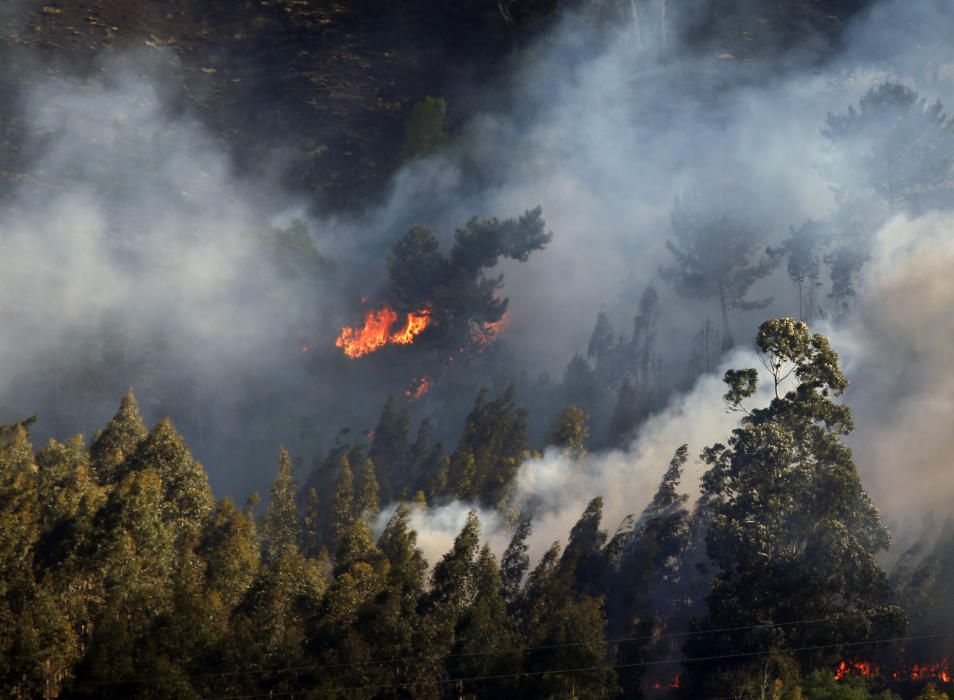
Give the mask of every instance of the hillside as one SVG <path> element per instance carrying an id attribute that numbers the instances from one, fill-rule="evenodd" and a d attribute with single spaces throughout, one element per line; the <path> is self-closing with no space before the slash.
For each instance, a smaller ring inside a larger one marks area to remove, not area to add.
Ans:
<path id="1" fill-rule="evenodd" d="M 480 105 L 482 89 L 506 75 L 507 69 L 544 29 L 581 8 L 580 3 L 551 0 L 445 3 L 434 0 L 408 2 L 301 0 L 24 0 L 1 16 L 5 73 L 2 80 L 4 138 L 0 148 L 0 167 L 9 186 L 21 179 L 24 162 L 16 105 L 38 63 L 46 74 L 100 75 L 107 56 L 137 57 L 139 70 L 144 61 L 180 101 L 178 107 L 193 111 L 225 142 L 241 170 L 260 175 L 262 167 L 277 171 L 286 190 L 307 194 L 316 205 L 353 206 L 378 191 L 399 162 L 404 122 L 412 104 L 430 93 L 448 98 L 450 127 L 465 121 Z M 866 4 L 863 0 L 767 3 L 754 15 L 747 0 L 718 0 L 701 7 L 679 31 L 700 51 L 746 59 L 786 54 L 782 49 L 809 49 L 813 60 L 820 60 L 835 43 L 844 22 Z M 629 3 L 605 2 L 583 4 L 584 18 L 597 16 L 606 21 L 628 21 Z M 659 12 L 651 0 L 643 12 Z"/>

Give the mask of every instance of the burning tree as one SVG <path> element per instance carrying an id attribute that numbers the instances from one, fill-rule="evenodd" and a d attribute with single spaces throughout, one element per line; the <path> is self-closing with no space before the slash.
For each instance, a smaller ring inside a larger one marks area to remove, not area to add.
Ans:
<path id="1" fill-rule="evenodd" d="M 508 300 L 496 294 L 503 284 L 503 275 L 487 276 L 486 271 L 496 267 L 502 257 L 525 262 L 533 251 L 544 248 L 551 238 L 541 217 L 541 208 L 536 208 L 515 219 L 506 220 L 473 218 L 455 232 L 454 243 L 449 255 L 441 254 L 438 238 L 428 229 L 416 225 L 393 245 L 387 260 L 391 291 L 390 299 L 367 311 L 362 326 L 343 327 L 335 343 L 348 358 L 359 358 L 390 346 L 418 344 L 440 351 L 444 356 L 479 353 L 497 336 L 504 326 Z M 434 382 L 430 375 L 415 378 L 405 393 L 408 399 L 420 398 Z"/>
<path id="2" fill-rule="evenodd" d="M 539 206 L 515 219 L 498 220 L 473 218 L 455 232 L 454 243 L 449 255 L 442 255 L 437 237 L 428 229 L 416 225 L 395 243 L 389 255 L 387 264 L 393 296 L 403 310 L 420 313 L 426 309 L 429 316 L 429 337 L 440 345 L 456 349 L 486 342 L 507 311 L 508 299 L 496 295 L 503 284 L 503 275 L 489 276 L 484 272 L 497 266 L 502 257 L 525 262 L 531 253 L 544 248 L 553 236 L 546 231 Z"/>
<path id="3" fill-rule="evenodd" d="M 707 596 L 708 617 L 700 633 L 688 643 L 687 656 L 723 659 L 689 666 L 706 684 L 706 692 L 725 690 L 720 682 L 736 689 L 750 682 L 768 682 L 792 672 L 791 661 L 799 662 L 803 670 L 835 664 L 844 650 L 839 645 L 850 644 L 851 655 L 865 655 L 864 643 L 902 636 L 906 622 L 902 610 L 890 602 L 890 588 L 875 556 L 889 545 L 889 535 L 859 479 L 850 451 L 840 439 L 854 428 L 851 409 L 834 401 L 849 385 L 838 365 L 838 357 L 822 334 L 810 335 L 806 324 L 787 318 L 765 322 L 758 331 L 757 348 L 774 381 L 774 397 L 767 407 L 748 410 L 742 404 L 756 392 L 757 370 L 727 371 L 725 380 L 729 387 L 725 397 L 730 409 L 745 412 L 741 426 L 734 430 L 727 445 L 717 444 L 705 449 L 702 456 L 709 466 L 702 485 L 713 516 L 706 541 L 709 556 L 721 570 Z"/>

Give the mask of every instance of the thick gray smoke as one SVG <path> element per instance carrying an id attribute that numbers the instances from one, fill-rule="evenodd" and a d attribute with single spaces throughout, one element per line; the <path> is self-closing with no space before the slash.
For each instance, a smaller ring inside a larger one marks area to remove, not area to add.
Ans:
<path id="1" fill-rule="evenodd" d="M 597 55 L 580 56 L 595 44 L 576 38 L 576 23 L 552 40 L 551 53 L 525 70 L 519 96 L 523 119 L 487 115 L 470 125 L 469 141 L 480 145 L 484 159 L 508 166 L 502 183 L 479 194 L 489 210 L 508 210 L 526 201 L 540 202 L 556 236 L 549 250 L 522 266 L 507 269 L 512 305 L 510 339 L 534 365 L 558 370 L 570 350 L 583 351 L 598 309 L 636 287 L 657 281 L 655 269 L 668 261 L 663 243 L 671 234 L 669 216 L 674 199 L 687 189 L 719 183 L 744 189 L 751 195 L 748 216 L 765 227 L 767 244 L 778 245 L 793 226 L 831 218 L 837 206 L 833 178 L 850 191 L 872 176 L 834 150 L 822 133 L 828 112 L 844 113 L 870 89 L 887 80 L 900 80 L 929 100 L 949 101 L 954 89 L 954 70 L 936 28 L 950 25 L 949 10 L 939 4 L 883 2 L 849 31 L 850 42 L 826 70 L 790 70 L 772 79 L 754 78 L 728 56 L 661 56 L 639 49 L 626 28 Z M 925 510 L 949 516 L 954 486 L 947 463 L 953 447 L 945 422 L 954 398 L 948 370 L 951 365 L 951 216 L 931 211 L 916 219 L 896 218 L 855 243 L 872 260 L 857 281 L 855 308 L 843 320 L 820 322 L 815 328 L 831 335 L 853 385 L 846 398 L 856 412 L 857 432 L 851 439 L 862 479 L 890 522 L 908 521 L 906 537 L 916 536 Z M 686 441 L 695 455 L 703 446 L 725 440 L 739 417 L 722 411 L 720 374 L 728 367 L 759 367 L 755 354 L 737 352 L 645 424 L 629 448 L 591 455 L 584 466 L 553 450 L 521 467 L 517 495 L 542 505 L 531 544 L 538 554 L 556 539 L 564 539 L 592 496 L 604 496 L 607 528 L 647 504 L 673 451 Z M 685 357 L 688 330 L 718 308 L 679 301 L 664 285 L 663 352 L 668 367 L 677 373 Z M 752 297 L 773 296 L 767 308 L 733 317 L 736 338 L 744 343 L 766 317 L 798 314 L 798 300 L 781 270 L 754 291 Z M 452 534 L 440 525 L 462 523 L 467 504 L 451 504 L 418 526 L 446 544 Z M 686 471 L 684 489 L 695 494 L 701 467 L 697 460 Z M 709 76 L 730 83 L 716 100 L 703 89 Z M 499 520 L 490 518 L 489 540 L 502 546 Z M 815 295 L 822 305 L 829 288 L 825 279 Z"/>
<path id="2" fill-rule="evenodd" d="M 954 440 L 949 425 L 954 405 L 954 343 L 954 278 L 954 216 L 949 213 L 931 213 L 916 219 L 897 217 L 885 225 L 877 234 L 872 261 L 867 270 L 856 315 L 841 328 L 833 329 L 833 342 L 840 347 L 852 385 L 847 396 L 855 411 L 857 428 L 852 444 L 866 486 L 891 518 L 916 529 L 929 510 L 941 519 L 952 514 Z"/>
<path id="3" fill-rule="evenodd" d="M 136 386 L 148 420 L 171 412 L 178 423 L 192 427 L 189 440 L 197 447 L 218 425 L 220 441 L 233 434 L 234 408 L 251 385 L 294 386 L 302 340 L 310 335 L 303 320 L 313 323 L 315 301 L 263 260 L 267 250 L 259 239 L 269 213 L 255 210 L 250 186 L 235 178 L 219 144 L 193 119 L 171 113 L 158 88 L 137 71 L 146 64 L 136 59 L 130 68 L 114 61 L 103 64 L 104 82 L 43 79 L 23 98 L 22 111 L 34 157 L 28 171 L 0 214 L 2 319 L 0 401 L 5 421 L 40 412 L 39 434 L 63 437 L 66 430 L 90 433 L 108 419 L 125 387 Z M 240 450 L 206 453 L 233 458 Z"/>
<path id="4" fill-rule="evenodd" d="M 308 352 L 334 356 L 333 330 L 356 319 L 359 298 L 377 294 L 386 282 L 383 251 L 413 223 L 430 225 L 448 241 L 453 229 L 474 215 L 505 217 L 540 204 L 554 240 L 526 263 L 502 264 L 511 303 L 505 341 L 514 349 L 515 371 L 561 373 L 572 354 L 583 350 L 600 307 L 610 308 L 619 332 L 628 333 L 639 293 L 651 282 L 661 290 L 660 346 L 664 373 L 686 377 L 690 340 L 705 318 L 718 319 L 717 303 L 679 298 L 656 272 L 672 261 L 665 247 L 674 200 L 691 189 L 728 189 L 745 194 L 745 217 L 765 232 L 765 245 L 776 246 L 807 219 L 823 221 L 837 209 L 831 174 L 849 172 L 822 134 L 827 112 L 842 113 L 882 79 L 901 79 L 926 97 L 952 103 L 954 76 L 939 28 L 949 24 L 944 3 L 882 2 L 848 29 L 844 46 L 826 62 L 745 63 L 727 50 L 691 51 L 678 39 L 686 18 L 671 14 L 665 26 L 644 16 L 637 41 L 632 26 L 600 27 L 582 15 L 569 17 L 494 96 L 494 103 L 459 130 L 445 154 L 409 164 L 395 175 L 386 199 L 357 217 L 317 216 L 308 223 L 317 249 L 337 262 L 338 272 L 311 287 L 264 261 L 258 232 L 275 223 L 287 225 L 299 207 L 280 193 L 236 177 L 222 148 L 198 122 L 174 108 L 166 90 L 145 78 L 140 57 L 104 64 L 101 82 L 41 78 L 20 100 L 34 158 L 12 200 L 0 209 L 0 314 L 6 330 L 0 342 L 0 420 L 12 420 L 53 405 L 75 406 L 44 434 L 91 430 L 107 420 L 125 386 L 135 384 L 149 419 L 171 412 L 211 471 L 216 491 L 241 496 L 271 480 L 276 443 L 287 442 L 307 466 L 318 447 L 304 435 L 371 428 L 384 395 L 354 395 L 353 365 L 308 364 Z M 854 315 L 826 327 L 846 363 L 859 429 L 854 443 L 863 478 L 893 518 L 916 506 L 944 506 L 952 492 L 943 475 L 946 444 L 942 409 L 951 399 L 947 381 L 944 216 L 930 212 L 920 219 L 894 219 L 876 234 Z M 737 417 L 723 412 L 718 374 L 727 367 L 758 366 L 751 355 L 739 350 L 646 423 L 628 450 L 591 455 L 583 470 L 553 451 L 523 466 L 517 488 L 545 504 L 533 538 L 536 550 L 564 537 L 592 495 L 607 498 L 606 526 L 647 503 L 674 449 L 688 441 L 691 454 L 727 436 Z M 773 297 L 769 307 L 732 315 L 734 337 L 744 343 L 763 319 L 799 311 L 793 287 L 782 269 L 753 288 L 751 298 Z M 435 533 L 434 552 L 445 550 L 469 505 L 453 504 L 414 523 Z M 897 495 L 910 474 L 920 475 L 910 500 Z M 486 522 L 486 530 L 503 541 L 503 524 Z M 311 424 L 317 404 L 326 423 Z M 699 464 L 685 479 L 694 490 Z M 262 412 L 279 416 L 262 425 Z"/>

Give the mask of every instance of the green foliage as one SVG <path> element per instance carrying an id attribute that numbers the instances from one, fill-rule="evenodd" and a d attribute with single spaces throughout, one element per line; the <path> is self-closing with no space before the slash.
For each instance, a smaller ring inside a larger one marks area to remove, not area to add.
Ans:
<path id="1" fill-rule="evenodd" d="M 398 406 L 393 395 L 389 395 L 382 409 L 377 425 L 374 430 L 369 455 L 377 471 L 381 484 L 381 494 L 385 501 L 391 500 L 394 494 L 394 484 L 407 483 L 408 451 L 409 413 L 406 405 Z"/>
<path id="2" fill-rule="evenodd" d="M 950 700 L 950 697 L 947 693 L 940 691 L 934 683 L 928 683 L 917 697 L 915 700 Z"/>
<path id="3" fill-rule="evenodd" d="M 291 459 L 286 449 L 280 449 L 279 474 L 270 489 L 270 500 L 266 511 L 263 531 L 269 558 L 273 559 L 297 549 L 301 535 L 301 525 L 296 501 L 297 487 L 292 473 L 293 469 Z"/>
<path id="4" fill-rule="evenodd" d="M 642 697 L 651 682 L 669 683 L 669 668 L 652 662 L 677 656 L 700 579 L 702 534 L 718 572 L 707 599 L 708 614 L 684 651 L 690 656 L 721 657 L 698 665 L 708 686 L 692 682 L 689 692 L 728 689 L 741 695 L 795 698 L 886 698 L 852 680 L 834 681 L 831 669 L 846 643 L 853 659 L 874 652 L 875 640 L 900 635 L 905 621 L 874 558 L 888 539 L 839 438 L 852 428 L 851 413 L 835 400 L 848 386 L 828 341 L 790 318 L 764 323 L 757 336 L 757 349 L 775 383 L 775 397 L 766 407 L 746 407 L 757 389 L 754 369 L 728 373 L 729 402 L 746 416 L 727 444 L 709 447 L 703 495 L 691 517 L 678 487 L 689 456 L 686 445 L 677 449 L 649 503 L 637 517 L 626 517 L 611 539 L 603 528 L 603 498 L 593 498 L 569 533 L 565 550 L 555 543 L 531 569 L 530 519 L 520 519 L 498 566 L 474 511 L 430 575 L 411 522 L 428 511 L 423 494 L 397 507 L 375 543 L 369 524 L 380 508 L 375 464 L 361 445 L 337 443 L 320 466 L 336 482 L 332 498 L 321 502 L 313 485 L 303 495 L 305 517 L 301 520 L 291 460 L 283 449 L 258 537 L 253 498 L 243 511 L 228 499 L 213 503 L 205 473 L 168 420 L 146 433 L 131 395 L 89 450 L 80 435 L 34 452 L 23 425 L 12 425 L 0 446 L 0 679 L 12 697 L 204 697 L 322 693 L 349 687 L 355 697 Z M 530 452 L 525 431 L 526 412 L 514 406 L 512 388 L 493 401 L 479 395 L 448 468 L 451 485 L 490 505 L 505 504 L 514 472 Z M 414 444 L 407 447 L 406 414 L 391 403 L 382 412 L 383 433 L 376 452 L 402 461 L 394 485 L 409 492 L 408 480 L 426 481 L 446 466 L 425 422 Z M 912 551 L 899 568 L 897 585 L 913 607 L 945 598 L 954 540 L 946 530 L 931 549 Z M 586 435 L 586 414 L 571 406 L 563 410 L 552 435 L 557 446 L 580 456 Z M 810 627 L 792 624 L 808 617 L 826 621 Z M 944 697 L 926 687 L 923 698 Z M 939 650 L 924 646 L 925 659 Z"/>
<path id="5" fill-rule="evenodd" d="M 260 563 L 260 549 L 254 521 L 238 509 L 230 499 L 224 499 L 218 503 L 212 519 L 204 534 L 199 553 L 206 563 L 205 577 L 209 591 L 218 597 L 229 610 L 237 606 L 251 586 L 258 574 Z M 281 551 L 293 551 L 289 548 Z"/>
<path id="6" fill-rule="evenodd" d="M 432 324 L 421 337 L 453 350 L 485 342 L 492 334 L 492 325 L 500 321 L 506 311 L 508 299 L 496 296 L 503 283 L 503 276 L 487 277 L 483 271 L 495 268 L 502 257 L 525 262 L 534 251 L 545 248 L 553 236 L 546 232 L 539 206 L 515 219 L 472 219 L 455 231 L 454 244 L 448 257 L 441 254 L 436 236 L 430 231 L 417 225 L 394 244 L 389 254 L 387 264 L 393 296 L 405 309 L 416 311 L 429 310 Z"/>
<path id="7" fill-rule="evenodd" d="M 887 691 L 877 692 L 871 691 L 864 679 L 850 678 L 842 680 L 835 680 L 831 672 L 819 671 L 812 672 L 806 680 L 802 683 L 800 693 L 794 697 L 810 700 L 895 700 L 897 696 Z"/>
<path id="8" fill-rule="evenodd" d="M 336 549 L 355 519 L 355 498 L 352 472 L 347 456 L 342 454 L 341 470 L 333 498 L 330 526 L 330 540 Z"/>
<path id="9" fill-rule="evenodd" d="M 563 408 L 557 418 L 550 432 L 548 443 L 562 449 L 574 459 L 581 459 L 585 453 L 585 442 L 589 435 L 588 418 L 587 414 L 575 406 L 570 405 Z"/>
<path id="10" fill-rule="evenodd" d="M 140 444 L 147 438 L 148 431 L 141 417 L 134 394 L 130 389 L 123 398 L 116 414 L 103 431 L 98 434 L 90 447 L 90 456 L 93 472 L 99 484 L 116 484 L 129 469 L 123 466 L 127 459 L 131 458 Z"/>
<path id="11" fill-rule="evenodd" d="M 500 504 L 507 494 L 507 489 L 519 467 L 530 456 L 530 446 L 526 431 L 527 412 L 513 404 L 514 389 L 511 385 L 498 399 L 486 402 L 486 389 L 480 392 L 468 417 L 464 434 L 450 459 L 448 480 L 452 493 L 460 499 L 478 499 L 483 503 L 490 505 Z"/>
<path id="12" fill-rule="evenodd" d="M 183 440 L 169 419 L 161 420 L 138 447 L 130 462 L 130 470 L 135 471 L 154 471 L 161 480 L 164 492 L 162 510 L 164 521 L 174 527 L 180 538 L 196 538 L 213 510 L 214 502 L 206 474 L 201 464 L 194 460 Z"/>
<path id="13" fill-rule="evenodd" d="M 525 518 L 520 521 L 504 554 L 501 561 L 501 589 L 505 600 L 509 606 L 514 607 L 518 599 L 524 577 L 528 569 L 530 561 L 528 550 L 527 540 L 532 530 L 532 523 L 529 518 Z"/>
<path id="14" fill-rule="evenodd" d="M 414 104 L 405 124 L 405 140 L 402 152 L 403 158 L 424 157 L 432 155 L 448 144 L 448 136 L 444 129 L 447 106 L 443 98 L 427 96 Z"/>
<path id="15" fill-rule="evenodd" d="M 838 645 L 899 636 L 906 623 L 902 611 L 890 602 L 890 590 L 875 555 L 888 547 L 889 538 L 878 513 L 861 485 L 849 451 L 839 439 L 853 428 L 850 409 L 833 401 L 848 385 L 825 336 L 810 335 L 805 324 L 788 318 L 765 322 L 757 334 L 757 347 L 774 380 L 775 396 L 767 407 L 749 410 L 727 445 L 715 444 L 702 452 L 709 469 L 703 477 L 703 491 L 713 515 L 706 542 L 709 555 L 720 570 L 708 597 L 708 625 L 716 627 L 761 624 L 760 628 L 721 635 L 701 635 L 688 645 L 691 655 L 714 655 L 726 647 L 736 651 L 825 646 L 815 651 L 795 654 L 805 669 L 837 661 Z M 738 407 L 754 390 L 754 370 L 727 375 L 729 405 Z M 747 663 L 721 662 L 699 670 L 707 675 L 707 693 L 718 688 L 718 678 L 729 679 Z M 812 627 L 786 624 L 804 618 L 827 620 Z"/>
<path id="16" fill-rule="evenodd" d="M 372 520 L 376 518 L 380 512 L 380 489 L 377 478 L 374 462 L 368 457 L 364 457 L 353 452 L 353 456 L 349 461 L 353 464 L 360 465 L 360 485 L 355 505 L 355 516 Z"/>

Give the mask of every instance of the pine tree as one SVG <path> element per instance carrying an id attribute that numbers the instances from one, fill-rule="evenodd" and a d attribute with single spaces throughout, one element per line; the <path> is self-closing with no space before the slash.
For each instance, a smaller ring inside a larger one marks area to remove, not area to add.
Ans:
<path id="1" fill-rule="evenodd" d="M 135 471 L 152 470 L 163 480 L 164 497 L 162 509 L 165 521 L 175 527 L 180 541 L 197 538 L 213 509 L 214 502 L 206 474 L 201 464 L 195 461 L 184 442 L 169 419 L 163 419 L 149 434 L 139 446 L 132 458 L 131 469 Z"/>
<path id="2" fill-rule="evenodd" d="M 380 490 L 374 462 L 367 456 L 353 451 L 348 462 L 356 468 L 360 468 L 360 481 L 355 506 L 355 517 L 365 518 L 373 521 L 379 514 L 381 509 L 380 502 Z"/>
<path id="3" fill-rule="evenodd" d="M 427 309 L 432 322 L 419 341 L 454 351 L 486 343 L 494 325 L 503 319 L 509 301 L 497 295 L 503 284 L 503 275 L 487 276 L 487 272 L 497 266 L 502 257 L 524 262 L 535 251 L 544 248 L 553 237 L 546 231 L 539 207 L 512 219 L 501 220 L 472 218 L 454 232 L 454 244 L 448 256 L 441 254 L 437 237 L 429 230 L 416 226 L 394 244 L 389 254 L 387 263 L 393 297 L 402 308 L 412 311 Z"/>
<path id="4" fill-rule="evenodd" d="M 532 522 L 530 518 L 525 518 L 520 521 L 504 554 L 501 561 L 501 587 L 505 602 L 513 609 L 518 600 L 523 580 L 530 563 L 528 552 L 527 540 L 532 530 Z"/>
<path id="5" fill-rule="evenodd" d="M 448 479 L 452 494 L 463 499 L 478 499 L 486 505 L 498 505 L 505 497 L 508 488 L 519 467 L 530 454 L 530 446 L 526 431 L 527 412 L 513 404 L 514 387 L 510 386 L 498 399 L 486 402 L 486 389 L 480 392 L 467 419 L 464 434 L 450 459 Z"/>
<path id="6" fill-rule="evenodd" d="M 654 389 L 653 373 L 658 360 L 656 349 L 657 324 L 659 313 L 659 302 L 658 293 L 654 285 L 649 285 L 644 291 L 640 299 L 637 314 L 634 318 L 633 327 L 633 334 L 629 345 L 630 355 L 630 364 L 628 368 L 633 374 L 636 379 L 637 386 L 646 393 L 651 393 Z"/>
<path id="7" fill-rule="evenodd" d="M 465 679 L 455 686 L 458 692 L 471 693 L 479 697 L 497 697 L 508 694 L 507 678 L 493 678 L 513 674 L 520 670 L 521 655 L 518 649 L 518 641 L 507 612 L 506 603 L 501 594 L 502 583 L 499 568 L 489 547 L 484 545 L 474 563 L 474 587 L 473 600 L 456 625 L 455 634 L 455 643 L 447 663 L 449 675 L 453 679 L 482 678 L 486 679 L 475 683 L 468 683 Z"/>
<path id="8" fill-rule="evenodd" d="M 431 580 L 431 590 L 429 596 L 430 607 L 439 610 L 441 614 L 454 622 L 472 601 L 476 585 L 474 568 L 479 547 L 480 525 L 476 512 L 470 511 L 463 527 L 455 539 L 452 549 L 436 564 Z"/>
<path id="9" fill-rule="evenodd" d="M 528 577 L 517 616 L 528 647 L 522 669 L 529 675 L 521 684 L 526 697 L 601 697 L 614 695 L 617 689 L 615 672 L 607 665 L 604 638 L 606 622 L 600 599 L 577 593 L 572 587 L 572 574 L 563 562 L 579 562 L 575 555 L 561 557 L 559 543 L 554 543 Z M 580 669 L 570 673 L 566 669 Z"/>
<path id="10" fill-rule="evenodd" d="M 234 609 L 254 582 L 259 571 L 260 562 L 259 545 L 254 520 L 240 511 L 229 498 L 220 501 L 204 533 L 199 552 L 206 565 L 205 579 L 207 588 L 220 599 L 228 610 Z M 275 552 L 291 551 L 291 548 Z"/>
<path id="11" fill-rule="evenodd" d="M 35 596 L 34 566 L 38 541 L 41 533 L 41 511 L 37 489 L 37 471 L 31 446 L 24 428 L 16 424 L 0 447 L 0 628 L 4 632 L 0 637 L 0 682 L 11 692 L 25 695 L 35 690 L 29 679 L 23 678 L 24 672 L 30 665 L 30 659 L 23 656 L 21 636 L 30 629 L 20 629 L 23 622 L 20 618 L 25 602 Z"/>
<path id="12" fill-rule="evenodd" d="M 346 455 L 342 460 L 340 474 L 333 498 L 330 525 L 330 541 L 336 550 L 355 518 L 355 500 L 352 471 Z"/>
<path id="13" fill-rule="evenodd" d="M 302 552 L 310 558 L 316 557 L 323 547 L 321 526 L 323 521 L 317 489 L 310 487 L 307 492 L 304 510 L 302 537 L 303 536 Z"/>
<path id="14" fill-rule="evenodd" d="M 644 413 L 636 388 L 630 379 L 626 377 L 620 386 L 615 407 L 608 428 L 610 446 L 620 448 L 625 447 L 632 438 L 634 431 L 640 423 Z"/>
<path id="15" fill-rule="evenodd" d="M 407 405 L 398 406 L 393 395 L 389 395 L 382 409 L 377 425 L 374 430 L 369 455 L 377 470 L 381 483 L 382 496 L 386 502 L 392 500 L 402 488 L 409 486 L 410 478 L 408 467 L 408 447 L 409 415 Z"/>
<path id="16" fill-rule="evenodd" d="M 63 445 L 53 440 L 37 455 L 37 491 L 40 498 L 41 529 L 45 533 L 41 547 L 44 553 L 44 564 L 55 569 L 58 575 L 66 560 L 83 557 L 94 544 L 91 540 L 93 517 L 106 500 L 105 490 L 93 481 L 89 455 L 81 436 L 78 435 Z"/>
<path id="17" fill-rule="evenodd" d="M 293 550 L 297 550 L 301 534 L 301 525 L 296 501 L 297 487 L 292 473 L 293 469 L 291 458 L 283 446 L 280 451 L 279 473 L 270 490 L 270 500 L 266 510 L 264 526 L 264 535 L 268 557 L 273 559 Z"/>
<path id="18" fill-rule="evenodd" d="M 606 385 L 614 383 L 621 369 L 620 364 L 620 342 L 609 320 L 609 315 L 602 309 L 599 313 L 587 347 L 587 358 L 592 361 L 595 369 L 596 376 Z"/>
<path id="19" fill-rule="evenodd" d="M 597 497 L 591 500 L 584 512 L 571 531 L 569 540 L 561 558 L 558 569 L 559 574 L 572 584 L 573 590 L 590 595 L 596 595 L 602 588 L 607 571 L 603 549 L 607 539 L 607 533 L 600 529 L 602 518 L 603 498 Z"/>
<path id="20" fill-rule="evenodd" d="M 147 437 L 148 431 L 141 417 L 138 405 L 131 388 L 123 398 L 116 414 L 103 430 L 96 436 L 89 450 L 93 472 L 98 483 L 103 484 L 116 484 L 129 469 L 122 464 L 133 456 L 137 448 Z"/>
<path id="21" fill-rule="evenodd" d="M 433 425 L 429 419 L 424 419 L 419 426 L 417 437 L 409 449 L 407 461 L 407 485 L 409 494 L 419 490 L 437 494 L 442 489 L 434 489 L 439 473 L 445 468 L 443 448 L 440 443 L 434 444 L 432 439 Z"/>
<path id="22" fill-rule="evenodd" d="M 563 408 L 557 418 L 552 428 L 548 439 L 549 443 L 564 450 L 574 459 L 581 459 L 585 452 L 585 444 L 589 435 L 588 418 L 587 414 L 575 406 L 570 405 Z"/>

